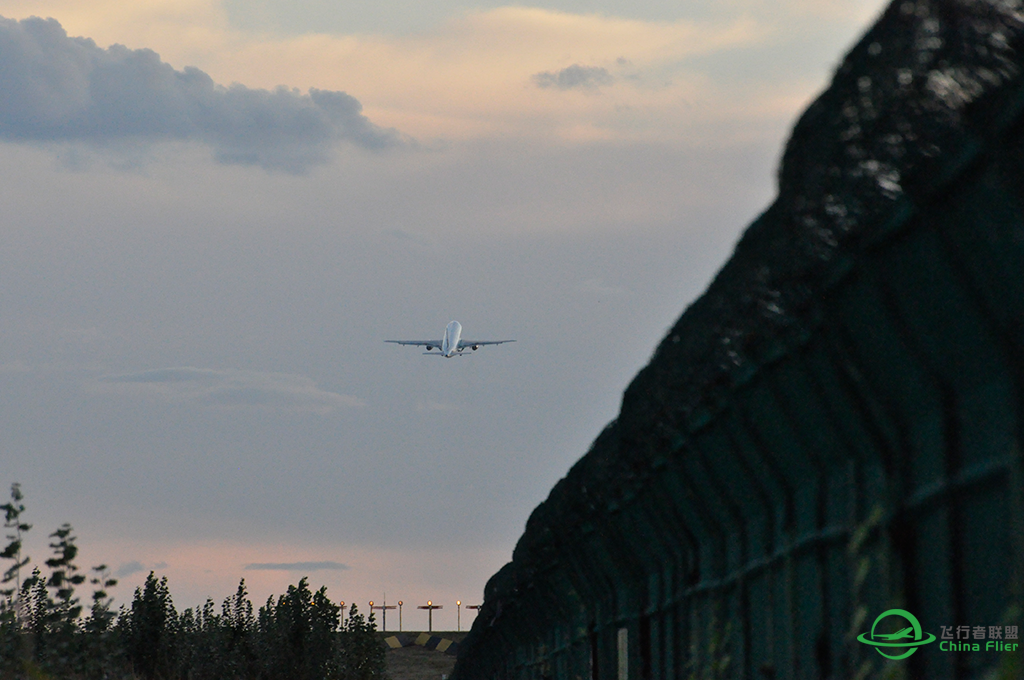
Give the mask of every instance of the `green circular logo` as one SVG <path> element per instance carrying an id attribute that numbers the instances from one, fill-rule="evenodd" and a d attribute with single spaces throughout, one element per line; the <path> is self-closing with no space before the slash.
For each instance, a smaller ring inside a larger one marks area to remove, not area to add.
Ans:
<path id="1" fill-rule="evenodd" d="M 916 652 L 918 647 L 935 641 L 935 635 L 928 633 L 923 633 L 920 623 L 916 617 L 908 611 L 900 609 L 891 609 L 882 613 L 876 618 L 869 634 L 863 633 L 857 637 L 858 641 L 874 647 L 879 654 L 886 658 L 894 660 L 904 659 Z M 911 624 L 893 633 L 876 633 L 876 629 L 880 621 L 890 616 L 899 616 Z M 889 655 L 880 648 L 898 648 L 907 650 L 897 655 Z"/>

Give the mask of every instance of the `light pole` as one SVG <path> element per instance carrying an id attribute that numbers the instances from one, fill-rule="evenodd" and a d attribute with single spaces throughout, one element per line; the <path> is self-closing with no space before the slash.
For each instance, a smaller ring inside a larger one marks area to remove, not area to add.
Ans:
<path id="1" fill-rule="evenodd" d="M 370 606 L 371 610 L 376 609 L 382 610 L 382 631 L 386 631 L 386 611 L 390 609 L 394 609 L 396 607 L 394 605 L 388 606 L 385 599 L 383 604 L 379 606 L 374 606 L 372 601 L 370 601 Z"/>
<path id="2" fill-rule="evenodd" d="M 344 626 L 345 622 L 345 615 L 346 605 L 344 601 L 341 601 L 339 605 L 341 610 L 341 618 L 342 626 Z"/>
<path id="3" fill-rule="evenodd" d="M 402 611 L 403 601 L 399 600 L 401 601 L 398 601 L 399 615 L 399 632 L 402 632 Z"/>
<path id="4" fill-rule="evenodd" d="M 433 605 L 431 600 L 430 602 L 429 599 L 427 605 L 423 606 L 418 606 L 419 609 L 424 609 L 428 610 L 428 632 L 432 632 L 432 611 L 435 609 L 440 609 L 444 607 L 441 605 Z"/>
<path id="5" fill-rule="evenodd" d="M 461 600 L 457 600 L 456 605 L 457 603 L 457 632 L 461 632 Z"/>

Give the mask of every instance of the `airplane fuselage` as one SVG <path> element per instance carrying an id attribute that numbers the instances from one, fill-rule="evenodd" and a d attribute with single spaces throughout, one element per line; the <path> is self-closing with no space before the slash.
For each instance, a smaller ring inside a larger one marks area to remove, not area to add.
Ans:
<path id="1" fill-rule="evenodd" d="M 450 358 L 454 356 L 459 349 L 459 342 L 461 337 L 462 327 L 460 323 L 453 320 L 446 327 L 440 350 L 443 356 Z"/>

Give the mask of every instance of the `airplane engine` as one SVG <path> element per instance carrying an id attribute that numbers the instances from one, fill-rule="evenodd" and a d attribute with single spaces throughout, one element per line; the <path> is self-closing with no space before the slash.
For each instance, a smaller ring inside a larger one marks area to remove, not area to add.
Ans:
<path id="1" fill-rule="evenodd" d="M 433 348 L 433 346 L 429 345 L 426 346 L 426 351 L 430 352 Z"/>
<path id="2" fill-rule="evenodd" d="M 473 351 L 476 351 L 479 347 L 479 345 L 474 345 L 471 347 Z"/>

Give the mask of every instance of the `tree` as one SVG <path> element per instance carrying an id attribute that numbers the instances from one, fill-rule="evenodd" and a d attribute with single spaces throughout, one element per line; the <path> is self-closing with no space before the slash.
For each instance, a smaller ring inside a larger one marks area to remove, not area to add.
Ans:
<path id="1" fill-rule="evenodd" d="M 49 544 L 55 555 L 44 563 L 51 568 L 51 573 L 46 585 L 55 591 L 55 602 L 61 618 L 66 624 L 76 621 L 81 613 L 82 609 L 78 598 L 74 597 L 75 586 L 82 584 L 86 579 L 85 574 L 80 574 L 77 566 L 74 562 L 79 549 L 75 544 L 76 538 L 72 533 L 71 524 L 65 523 L 49 536 L 57 540 Z"/>
<path id="2" fill-rule="evenodd" d="M 255 621 L 252 604 L 249 598 L 243 577 L 240 581 L 235 594 L 232 598 L 226 598 L 222 604 L 222 612 L 221 621 L 223 622 L 226 651 L 225 677 L 255 677 L 256 666 L 253 645 L 253 636 L 255 628 Z"/>
<path id="3" fill-rule="evenodd" d="M 55 555 L 44 563 L 51 569 L 43 590 L 36 595 L 38 614 L 36 625 L 36 656 L 43 668 L 54 674 L 64 674 L 76 670 L 83 662 L 83 641 L 79 634 L 79 618 L 83 609 L 75 595 L 75 587 L 86 581 L 86 576 L 80 573 L 75 561 L 78 551 L 71 524 L 65 523 L 49 536 L 55 540 L 49 544 Z M 52 597 L 45 589 L 53 590 Z"/>
<path id="4" fill-rule="evenodd" d="M 254 645 L 260 658 L 261 677 L 267 680 L 321 680 L 337 678 L 340 658 L 338 628 L 340 617 L 340 607 L 329 600 L 323 587 L 315 593 L 310 591 L 307 578 L 303 577 L 296 586 L 289 586 L 286 593 L 275 601 L 271 598 L 261 607 L 256 625 Z"/>
<path id="5" fill-rule="evenodd" d="M 136 674 L 148 679 L 155 678 L 159 675 L 169 675 L 168 671 L 174 666 L 174 631 L 177 617 L 167 585 L 167 577 L 157 580 L 151 570 L 142 588 L 136 588 L 131 608 L 120 624 L 125 652 Z"/>
<path id="6" fill-rule="evenodd" d="M 22 521 L 21 516 L 25 509 L 19 483 L 14 483 L 11 487 L 11 501 L 0 506 L 4 513 L 4 527 L 10 531 L 6 536 L 9 542 L 0 554 L 0 558 L 11 560 L 12 564 L 4 570 L 0 584 L 8 584 L 14 582 L 12 587 L 0 588 L 0 677 L 6 677 L 21 669 L 21 660 L 31 653 L 31 649 L 26 647 L 28 641 L 23 634 L 24 618 L 19 612 L 25 608 L 21 599 L 22 584 L 19 571 L 30 562 L 30 558 L 22 555 L 22 546 L 23 536 L 32 526 Z"/>
<path id="7" fill-rule="evenodd" d="M 255 617 L 243 578 L 234 595 L 223 600 L 219 614 L 212 598 L 197 610 L 186 609 L 179 618 L 172 601 L 165 576 L 159 579 L 151 571 L 142 587 L 136 589 L 129 609 L 123 606 L 114 614 L 109 589 L 117 584 L 104 564 L 93 568 L 90 575 L 80 572 L 75 560 L 79 552 L 71 525 L 66 523 L 50 535 L 53 556 L 45 562 L 49 576 L 36 567 L 28 578 L 20 579 L 20 570 L 30 562 L 21 552 L 23 534 L 31 528 L 21 520 L 24 509 L 19 485 L 13 484 L 10 503 L 2 505 L 9 542 L 0 556 L 14 563 L 4 571 L 3 585 L 13 582 L 15 586 L 0 590 L 0 679 L 61 678 L 80 680 L 146 679 L 177 680 L 376 680 L 385 678 L 384 651 L 376 636 L 373 614 L 365 620 L 354 605 L 345 626 L 339 631 L 340 608 L 327 597 L 325 586 L 313 593 L 305 577 L 275 600 L 272 595 Z M 75 589 L 87 580 L 93 587 L 90 610 L 85 618 Z"/>
<path id="8" fill-rule="evenodd" d="M 22 557 L 22 548 L 23 534 L 32 528 L 29 524 L 22 522 L 21 515 L 26 507 L 21 503 L 23 495 L 17 482 L 11 485 L 11 501 L 0 506 L 0 510 L 4 510 L 5 516 L 4 527 L 14 532 L 5 536 L 10 542 L 0 554 L 0 558 L 13 560 L 13 564 L 5 570 L 1 583 L 6 584 L 13 580 L 15 584 L 13 588 L 5 589 L 0 589 L 0 595 L 9 600 L 21 588 L 20 569 L 28 564 L 30 560 L 29 556 Z"/>
<path id="9" fill-rule="evenodd" d="M 358 611 L 357 606 L 353 602 L 347 620 L 341 631 L 340 677 L 346 680 L 378 680 L 386 677 L 386 668 L 385 651 L 376 634 L 375 618 L 372 612 L 367 620 Z"/>
<path id="10" fill-rule="evenodd" d="M 313 596 L 310 607 L 310 633 L 305 652 L 311 661 L 310 673 L 312 678 L 336 678 L 338 667 L 337 653 L 340 641 L 337 634 L 340 618 L 340 607 L 331 602 L 326 593 L 326 587 L 322 586 Z"/>
<path id="11" fill-rule="evenodd" d="M 93 574 L 89 581 L 94 587 L 90 612 L 82 627 L 84 638 L 83 642 L 84 652 L 80 671 L 88 678 L 109 678 L 109 670 L 123 664 L 123 660 L 113 623 L 117 614 L 111 610 L 112 598 L 106 590 L 117 585 L 117 580 L 110 577 L 109 570 L 105 564 L 92 568 Z"/>
<path id="12" fill-rule="evenodd" d="M 297 680 L 313 679 L 318 660 L 313 658 L 308 654 L 311 643 L 312 625 L 311 616 L 312 594 L 308 587 L 307 579 L 303 577 L 297 585 L 289 586 L 285 594 L 279 597 L 269 621 L 272 634 L 270 649 L 271 669 L 272 677 L 288 677 L 289 673 Z"/>
<path id="13" fill-rule="evenodd" d="M 51 617 L 52 603 L 46 588 L 46 581 L 39 568 L 35 567 L 29 577 L 23 581 L 17 598 L 21 623 L 20 630 L 22 637 L 22 660 L 26 663 L 31 663 L 45 655 L 48 625 Z"/>
<path id="14" fill-rule="evenodd" d="M 86 631 L 96 633 L 103 633 L 109 630 L 112 622 L 116 615 L 111 611 L 112 597 L 108 594 L 107 589 L 117 586 L 118 581 L 110 577 L 109 568 L 104 564 L 92 568 L 94 574 L 89 583 L 96 587 L 92 595 L 92 603 L 89 616 L 84 627 Z"/>

